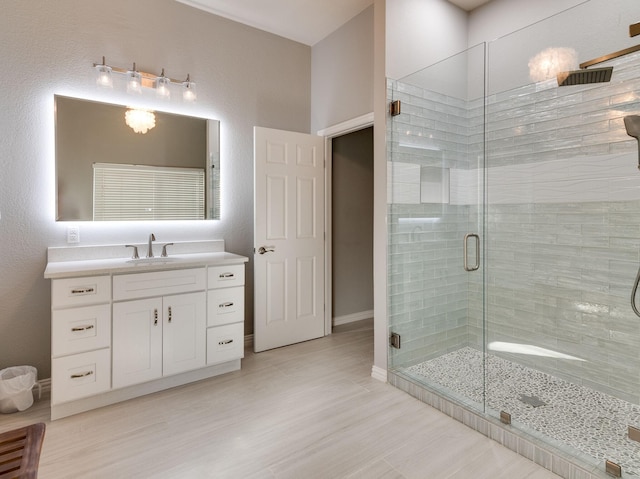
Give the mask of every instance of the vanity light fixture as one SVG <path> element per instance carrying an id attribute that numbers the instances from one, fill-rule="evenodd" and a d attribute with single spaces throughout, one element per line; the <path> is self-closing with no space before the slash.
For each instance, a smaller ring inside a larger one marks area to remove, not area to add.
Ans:
<path id="1" fill-rule="evenodd" d="M 156 96 L 166 99 L 169 99 L 171 95 L 171 84 L 181 85 L 182 89 L 182 97 L 184 102 L 192 102 L 196 101 L 195 84 L 188 73 L 185 81 L 178 80 L 165 76 L 164 67 L 161 71 L 161 75 L 157 75 L 137 70 L 135 62 L 131 70 L 107 65 L 103 55 L 101 63 L 92 63 L 97 73 L 96 84 L 102 87 L 113 88 L 113 77 L 112 73 L 118 73 L 126 76 L 126 88 L 128 93 L 137 94 L 141 94 L 144 88 L 152 88 L 156 90 Z"/>

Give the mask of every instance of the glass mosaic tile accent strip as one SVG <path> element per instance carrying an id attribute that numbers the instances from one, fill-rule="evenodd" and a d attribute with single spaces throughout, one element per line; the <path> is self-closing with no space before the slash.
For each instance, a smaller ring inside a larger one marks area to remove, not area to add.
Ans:
<path id="1" fill-rule="evenodd" d="M 640 476 L 640 444 L 629 439 L 627 435 L 628 426 L 640 426 L 640 406 L 521 365 L 488 353 L 484 359 L 486 363 L 486 399 L 488 408 L 495 411 L 503 410 L 510 413 L 515 426 L 557 441 L 600 461 L 611 460 L 621 465 L 626 477 Z M 405 369 L 405 374 L 427 383 L 432 383 L 468 400 L 478 403 L 483 402 L 483 353 L 472 348 L 466 347 Z M 535 397 L 546 404 L 535 407 L 520 398 L 524 396 Z"/>

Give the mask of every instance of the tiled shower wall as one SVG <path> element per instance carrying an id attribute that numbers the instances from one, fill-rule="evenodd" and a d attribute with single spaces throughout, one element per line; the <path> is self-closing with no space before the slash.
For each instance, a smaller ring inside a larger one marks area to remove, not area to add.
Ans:
<path id="1" fill-rule="evenodd" d="M 500 354 L 521 363 L 636 403 L 640 403 L 640 319 L 630 310 L 630 294 L 639 261 L 640 237 L 640 173 L 637 168 L 637 143 L 626 134 L 622 117 L 640 112 L 640 56 L 629 56 L 616 62 L 611 83 L 556 88 L 554 80 L 490 96 L 487 100 L 487 182 L 488 186 L 487 231 L 487 318 L 489 351 L 494 352 L 504 348 L 494 342 L 536 346 L 549 350 L 541 356 L 526 354 Z M 549 356 L 551 351 L 573 356 L 566 359 Z"/>
<path id="2" fill-rule="evenodd" d="M 486 338 L 491 352 L 633 402 L 640 403 L 640 321 L 630 309 L 629 296 L 640 258 L 640 173 L 637 169 L 638 146 L 625 132 L 622 118 L 628 114 L 640 114 L 640 56 L 627 56 L 616 62 L 611 83 L 558 88 L 553 80 L 489 96 L 486 103 L 487 191 L 485 257 L 487 317 Z M 474 185 L 483 148 L 484 118 L 482 104 L 448 97 L 397 82 L 393 84 L 393 98 L 403 100 L 403 114 L 389 122 L 389 158 L 395 163 L 450 168 L 451 185 L 449 204 L 421 204 L 410 197 L 389 205 L 390 329 L 402 333 L 402 350 L 391 350 L 392 367 L 412 364 L 465 345 L 481 348 L 483 336 L 481 279 L 483 271 L 467 274 L 462 268 L 462 238 L 466 232 L 481 232 L 477 218 L 482 213 L 481 196 Z M 542 356 L 503 352 L 517 345 L 537 346 Z M 395 198 L 393 190 L 412 191 L 400 175 L 392 174 L 390 198 Z M 441 218 L 430 222 L 400 222 L 400 218 Z M 571 358 L 552 357 L 556 351 Z"/>
<path id="3" fill-rule="evenodd" d="M 471 292 L 462 260 L 462 239 L 467 231 L 477 232 L 477 226 L 470 226 L 471 217 L 469 196 L 473 196 L 463 183 L 469 183 L 468 175 L 459 174 L 469 171 L 470 132 L 476 132 L 482 137 L 482 114 L 474 120 L 470 117 L 470 105 L 467 101 L 435 93 L 402 82 L 390 82 L 389 96 L 402 102 L 402 114 L 389 122 L 388 138 L 389 158 L 394 159 L 389 164 L 389 198 L 395 199 L 389 205 L 389 309 L 391 330 L 402 335 L 402 349 L 391 349 L 391 361 L 394 366 L 408 365 L 469 345 L 469 299 Z M 421 203 L 420 184 L 420 171 L 423 167 L 451 172 L 449 202 Z M 466 195 L 463 202 L 459 197 L 462 192 Z M 478 105 L 479 112 L 483 109 L 481 100 Z"/>

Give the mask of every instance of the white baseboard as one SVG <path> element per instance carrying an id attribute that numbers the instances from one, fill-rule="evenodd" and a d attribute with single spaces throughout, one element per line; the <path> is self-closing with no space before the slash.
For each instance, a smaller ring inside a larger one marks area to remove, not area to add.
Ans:
<path id="1" fill-rule="evenodd" d="M 372 367 L 372 371 L 371 375 L 373 378 L 386 383 L 387 381 L 387 370 L 374 365 Z"/>
<path id="2" fill-rule="evenodd" d="M 366 319 L 372 318 L 374 314 L 374 310 L 368 310 L 347 315 L 339 316 L 333 318 L 333 325 L 337 326 Z"/>

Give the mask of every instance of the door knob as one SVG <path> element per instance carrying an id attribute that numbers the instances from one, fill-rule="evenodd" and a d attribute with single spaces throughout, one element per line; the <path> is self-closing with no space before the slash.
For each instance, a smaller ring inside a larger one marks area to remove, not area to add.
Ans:
<path id="1" fill-rule="evenodd" d="M 275 246 L 262 246 L 258 248 L 258 253 L 262 255 L 268 252 L 274 252 L 275 250 Z"/>

